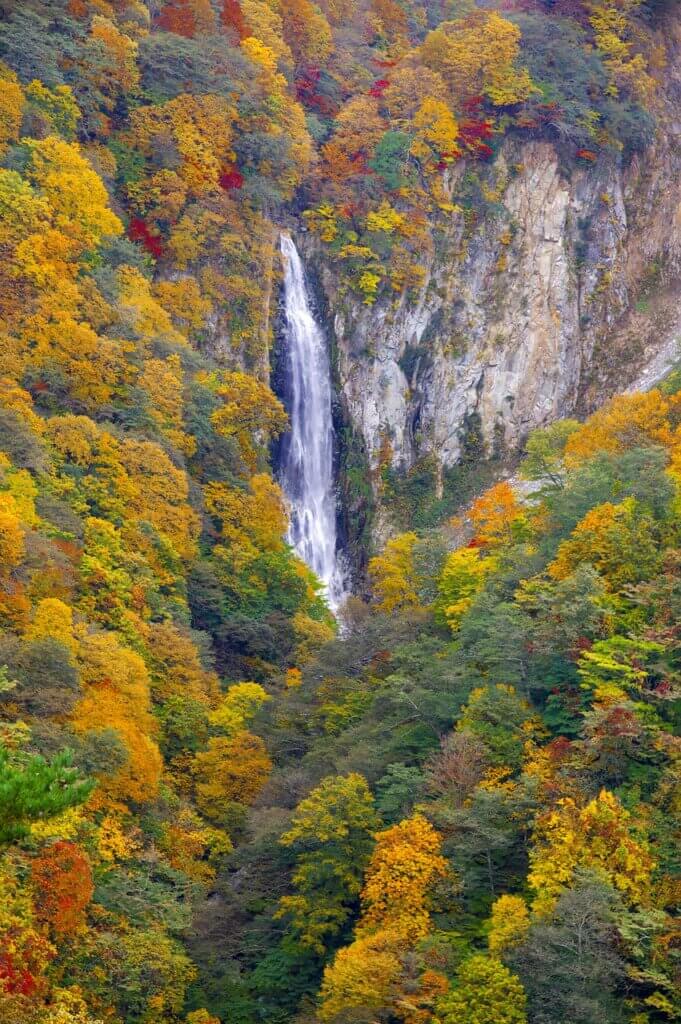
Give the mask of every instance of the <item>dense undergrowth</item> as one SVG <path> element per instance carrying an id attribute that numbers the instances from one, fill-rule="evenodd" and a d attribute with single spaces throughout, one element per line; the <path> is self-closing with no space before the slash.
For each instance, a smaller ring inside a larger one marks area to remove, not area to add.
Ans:
<path id="1" fill-rule="evenodd" d="M 583 426 L 566 422 L 534 435 L 524 469 L 539 490 L 524 504 L 503 484 L 484 493 L 463 525 L 437 527 L 452 505 L 480 490 L 473 457 L 444 481 L 443 498 L 434 498 L 430 467 L 375 481 L 406 530 L 370 563 L 372 602 L 350 601 L 347 634 L 339 638 L 314 580 L 285 544 L 286 514 L 267 456 L 287 417 L 269 387 L 269 304 L 279 215 L 301 211 L 364 301 L 419 287 L 421 262 L 447 218 L 475 224 L 476 164 L 493 160 L 504 133 L 553 139 L 571 166 L 628 159 L 653 133 L 664 50 L 663 5 L 630 2 L 517 4 L 502 13 L 463 2 L 191 0 L 144 4 L 136 0 L 1 0 L 0 27 L 0 1019 L 5 1024 L 237 1024 L 304 1022 L 666 1022 L 677 1018 L 678 944 L 671 917 L 679 886 L 673 820 L 678 813 L 679 534 L 680 398 L 659 393 L 619 399 Z M 363 487 L 361 451 L 344 461 Z"/>

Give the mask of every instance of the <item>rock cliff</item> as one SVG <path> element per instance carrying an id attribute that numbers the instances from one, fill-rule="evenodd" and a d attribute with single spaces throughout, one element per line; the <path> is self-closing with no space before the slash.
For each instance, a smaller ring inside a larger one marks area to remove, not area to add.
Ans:
<path id="1" fill-rule="evenodd" d="M 417 296 L 384 297 L 369 308 L 343 286 L 337 269 L 310 235 L 299 238 L 309 264 L 314 268 L 337 361 L 338 380 L 347 418 L 363 442 L 372 470 L 387 461 L 404 471 L 428 455 L 441 469 L 457 463 L 472 422 L 480 433 L 487 452 L 516 449 L 532 428 L 592 407 L 611 391 L 623 390 L 648 369 L 647 383 L 674 359 L 677 330 L 681 337 L 681 315 L 677 310 L 681 258 L 681 59 L 667 69 L 656 143 L 640 156 L 589 161 L 588 155 L 575 166 L 561 163 L 560 148 L 548 141 L 507 140 L 493 165 L 457 166 L 447 184 L 454 202 L 460 206 L 438 237 L 425 265 L 426 279 Z"/>

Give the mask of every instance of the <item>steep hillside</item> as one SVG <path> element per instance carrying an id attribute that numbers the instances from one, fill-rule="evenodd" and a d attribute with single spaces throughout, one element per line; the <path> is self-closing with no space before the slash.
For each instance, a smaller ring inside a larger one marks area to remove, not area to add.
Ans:
<path id="1" fill-rule="evenodd" d="M 649 386 L 673 363 L 681 251 L 679 110 L 680 9 L 673 0 L 519 0 L 502 5 L 451 0 L 0 0 L 0 1024 L 672 1024 L 678 1017 L 679 618 L 681 410 L 678 370 L 658 389 L 604 400 L 638 380 Z M 345 594 L 344 559 L 356 586 L 337 622 L 327 602 Z"/>

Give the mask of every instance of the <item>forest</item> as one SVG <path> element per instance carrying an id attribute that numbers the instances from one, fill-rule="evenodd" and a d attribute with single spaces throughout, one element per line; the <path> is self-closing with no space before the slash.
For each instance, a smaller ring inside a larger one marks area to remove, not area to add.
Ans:
<path id="1" fill-rule="evenodd" d="M 558 420 L 530 433 L 510 480 L 477 449 L 466 450 L 466 487 L 424 525 L 416 499 L 401 501 L 401 531 L 377 541 L 364 534 L 352 588 L 338 624 L 318 580 L 287 542 L 287 503 L 276 473 L 277 441 L 288 430 L 287 410 L 273 383 L 280 230 L 306 231 L 363 308 L 415 295 L 424 280 L 423 264 L 454 217 L 473 232 L 483 199 L 498 202 L 482 175 L 507 138 L 550 141 L 566 174 L 644 159 L 668 112 L 658 97 L 680 8 L 671 0 L 0 0 L 0 1024 L 672 1024 L 681 1017 L 679 813 L 681 809 L 681 372 L 651 390 L 617 395 L 586 417 Z M 365 486 L 398 503 L 395 479 L 358 467 Z"/>

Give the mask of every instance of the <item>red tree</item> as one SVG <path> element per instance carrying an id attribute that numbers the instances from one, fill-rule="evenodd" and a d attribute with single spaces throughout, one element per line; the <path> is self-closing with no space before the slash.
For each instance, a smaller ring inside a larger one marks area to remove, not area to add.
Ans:
<path id="1" fill-rule="evenodd" d="M 223 0 L 223 5 L 221 17 L 222 22 L 225 27 L 231 28 L 236 32 L 240 39 L 246 38 L 249 33 L 240 5 L 239 0 Z"/>
<path id="2" fill-rule="evenodd" d="M 135 217 L 131 219 L 127 231 L 128 238 L 132 241 L 141 243 L 144 248 L 156 259 L 160 259 L 163 254 L 164 248 L 162 240 L 159 235 L 153 233 L 152 231 L 143 219 Z"/>
<path id="3" fill-rule="evenodd" d="M 156 27 L 191 39 L 197 34 L 214 31 L 215 19 L 209 0 L 168 0 L 160 12 L 155 22 Z"/>
<path id="4" fill-rule="evenodd" d="M 84 912 L 92 897 L 94 890 L 90 865 L 86 855 L 76 844 L 63 840 L 59 840 L 44 850 L 32 863 L 31 872 L 36 916 L 50 927 L 55 934 L 68 935 L 79 931 L 85 922 Z"/>
<path id="5" fill-rule="evenodd" d="M 240 171 L 233 165 L 229 165 L 223 169 L 219 179 L 219 184 L 221 188 L 227 191 L 242 188 L 244 183 L 244 178 Z"/>

